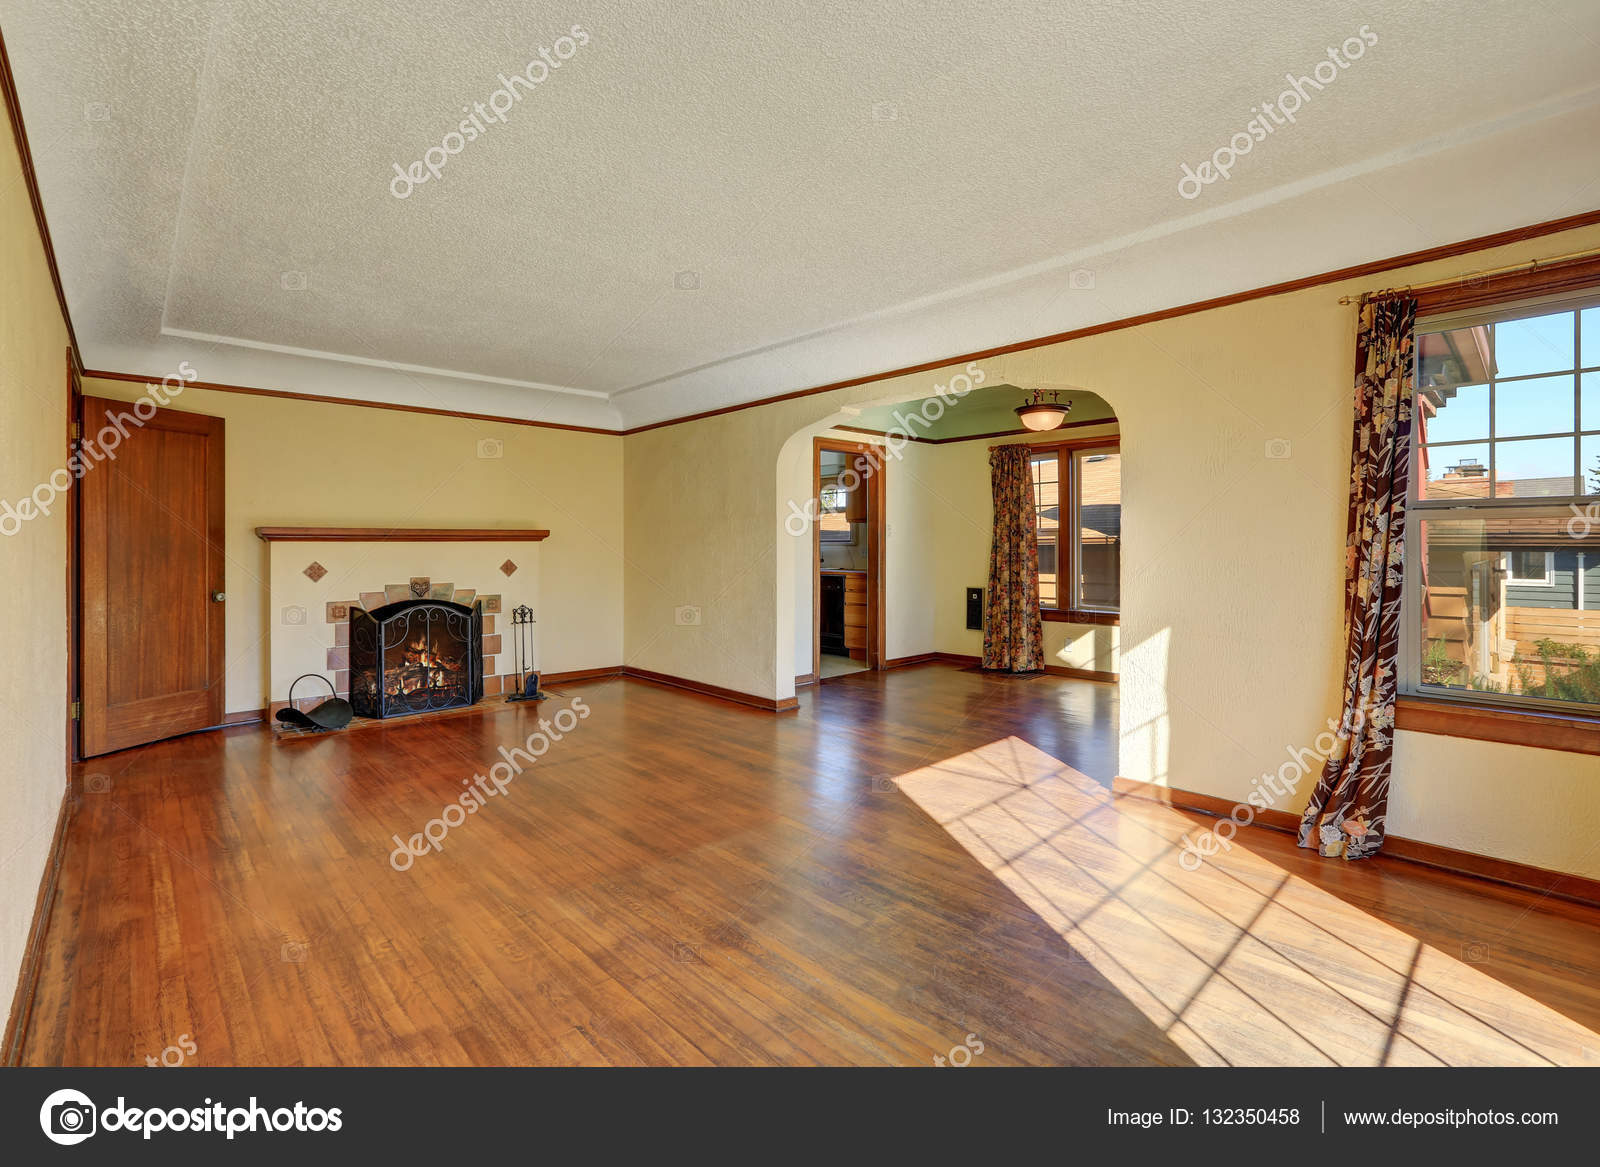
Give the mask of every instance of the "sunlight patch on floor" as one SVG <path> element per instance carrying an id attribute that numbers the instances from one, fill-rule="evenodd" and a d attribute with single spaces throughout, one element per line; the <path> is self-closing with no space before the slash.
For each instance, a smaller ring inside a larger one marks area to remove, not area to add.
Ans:
<path id="1" fill-rule="evenodd" d="M 1177 862 L 1185 835 L 1206 827 L 1162 805 L 1138 799 L 1114 799 L 1106 788 L 1019 738 L 1009 737 L 896 778 L 897 785 L 1200 1065 L 1600 1065 L 1600 1037 L 1544 1005 L 1291 874 L 1235 842 L 1231 851 L 1213 856 L 1192 873 Z"/>

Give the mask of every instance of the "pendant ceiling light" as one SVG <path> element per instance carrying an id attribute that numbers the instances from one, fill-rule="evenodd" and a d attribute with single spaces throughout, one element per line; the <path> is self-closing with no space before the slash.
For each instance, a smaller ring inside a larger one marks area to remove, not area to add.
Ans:
<path id="1" fill-rule="evenodd" d="M 1048 391 L 1050 401 L 1046 401 L 1047 391 L 1037 388 L 1031 394 L 1027 402 L 1015 410 L 1025 428 L 1037 432 L 1052 430 L 1063 425 L 1071 408 L 1071 400 L 1061 404 L 1059 391 Z"/>

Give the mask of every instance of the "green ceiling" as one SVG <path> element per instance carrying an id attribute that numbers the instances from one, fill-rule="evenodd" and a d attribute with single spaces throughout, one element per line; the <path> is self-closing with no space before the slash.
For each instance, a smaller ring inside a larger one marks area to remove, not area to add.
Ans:
<path id="1" fill-rule="evenodd" d="M 934 398 L 866 409 L 845 424 L 878 431 L 912 432 L 914 436 L 941 439 L 966 437 L 1023 430 L 1014 410 L 1026 401 L 1028 392 L 1009 383 L 976 388 L 951 407 L 947 404 L 940 418 L 925 427 L 919 417 L 909 425 L 896 417 L 910 418 L 928 402 L 940 400 Z M 1072 402 L 1067 424 L 1093 420 L 1115 421 L 1115 414 L 1106 402 L 1092 393 L 1073 390 L 1060 393 L 1062 402 Z"/>

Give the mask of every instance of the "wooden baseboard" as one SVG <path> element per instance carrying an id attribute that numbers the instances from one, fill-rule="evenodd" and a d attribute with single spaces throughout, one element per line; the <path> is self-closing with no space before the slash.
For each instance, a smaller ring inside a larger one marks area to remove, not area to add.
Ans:
<path id="1" fill-rule="evenodd" d="M 981 656 L 943 652 L 929 652 L 889 660 L 885 662 L 885 669 L 895 669 L 931 663 L 942 663 L 965 667 L 981 667 Z M 1043 671 L 1049 675 L 1112 684 L 1118 684 L 1118 673 L 1080 669 L 1050 665 Z"/>
<path id="2" fill-rule="evenodd" d="M 799 708 L 798 698 L 792 696 L 779 699 L 760 696 L 631 666 L 625 666 L 623 672 L 627 677 L 685 690 L 769 712 L 790 712 Z"/>
<path id="3" fill-rule="evenodd" d="M 1385 839 L 1380 855 L 1512 886 L 1520 889 L 1600 908 L 1600 880 L 1399 837 L 1392 836 Z"/>
<path id="4" fill-rule="evenodd" d="M 818 677 L 816 673 L 806 673 L 808 674 L 798 675 L 794 678 L 794 683 L 796 688 L 808 686 L 817 683 Z"/>
<path id="5" fill-rule="evenodd" d="M 932 663 L 941 663 L 973 668 L 981 664 L 981 656 L 943 652 L 928 652 L 904 657 L 891 659 L 885 662 L 884 669 L 894 669 Z"/>
<path id="6" fill-rule="evenodd" d="M 884 662 L 884 670 L 890 670 L 930 663 L 936 663 L 938 659 L 938 654 L 929 652 L 910 656 L 889 659 Z"/>
<path id="7" fill-rule="evenodd" d="M 1377 858 L 1416 863 L 1458 875 L 1473 877 L 1594 907 L 1600 907 L 1600 880 L 1391 835 L 1386 838 Z M 1221 798 L 1118 777 L 1112 783 L 1113 794 L 1156 801 L 1183 810 L 1221 818 L 1229 817 L 1237 804 Z M 1251 827 L 1298 834 L 1300 814 L 1270 808 L 1256 811 Z"/>
<path id="8" fill-rule="evenodd" d="M 268 709 L 262 709 L 243 711 L 227 714 L 219 727 L 227 727 L 257 723 L 268 719 Z"/>
<path id="9" fill-rule="evenodd" d="M 1135 797 L 1162 803 L 1177 809 L 1196 812 L 1220 818 L 1229 817 L 1237 803 L 1217 797 L 1120 777 L 1113 778 L 1112 789 L 1114 795 Z M 1297 833 L 1301 816 L 1292 812 L 1271 808 L 1255 810 L 1254 824 L 1273 830 Z"/>
<path id="10" fill-rule="evenodd" d="M 1115 685 L 1119 679 L 1118 674 L 1113 672 L 1072 668 L 1063 666 L 1046 665 L 1045 671 L 1048 675 L 1065 677 Z"/>
<path id="11" fill-rule="evenodd" d="M 35 909 L 24 949 L 11 1009 L 0 1045 L 0 1065 L 15 1067 L 21 1064 L 21 1055 L 42 963 L 44 942 L 59 882 L 68 827 L 76 804 L 74 787 L 69 783 L 64 790 L 56 825 L 36 899 Z"/>
<path id="12" fill-rule="evenodd" d="M 541 684 L 546 686 L 576 683 L 586 681 L 622 677 L 625 671 L 622 665 L 602 667 L 541 674 Z"/>

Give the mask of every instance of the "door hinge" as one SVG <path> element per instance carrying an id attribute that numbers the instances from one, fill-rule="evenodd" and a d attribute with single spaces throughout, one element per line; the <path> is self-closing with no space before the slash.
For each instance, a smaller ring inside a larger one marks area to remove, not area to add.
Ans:
<path id="1" fill-rule="evenodd" d="M 77 701 L 72 701 L 70 708 L 70 715 L 72 720 L 81 720 L 81 702 Z"/>
<path id="2" fill-rule="evenodd" d="M 70 440 L 75 441 L 80 440 L 81 434 L 80 422 L 74 421 L 70 425 Z"/>

